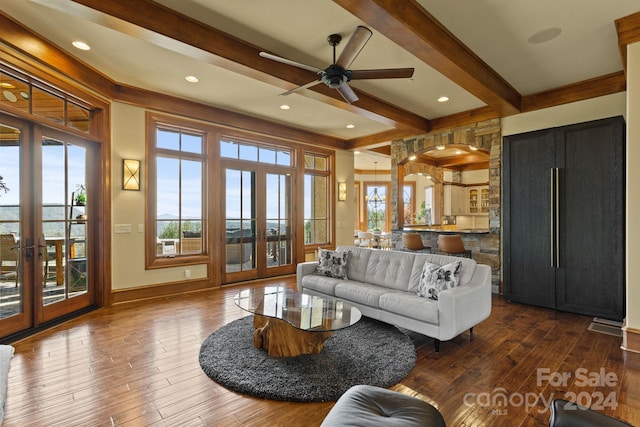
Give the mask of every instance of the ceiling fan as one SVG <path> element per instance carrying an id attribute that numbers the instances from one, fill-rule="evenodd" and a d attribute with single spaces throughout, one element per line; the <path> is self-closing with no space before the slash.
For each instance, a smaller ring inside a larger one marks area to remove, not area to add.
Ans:
<path id="1" fill-rule="evenodd" d="M 336 59 L 336 46 L 342 41 L 342 36 L 338 34 L 332 34 L 327 37 L 327 41 L 333 48 L 333 63 L 323 70 L 318 68 L 300 63 L 265 52 L 259 52 L 261 57 L 269 59 L 317 73 L 317 79 L 306 84 L 293 89 L 282 94 L 287 95 L 313 86 L 322 82 L 331 88 L 336 89 L 349 104 L 355 102 L 359 99 L 353 90 L 347 83 L 352 80 L 368 79 L 411 78 L 415 69 L 413 68 L 354 70 L 348 69 L 370 38 L 372 34 L 371 30 L 362 26 L 358 26 L 347 43 L 340 56 Z"/>

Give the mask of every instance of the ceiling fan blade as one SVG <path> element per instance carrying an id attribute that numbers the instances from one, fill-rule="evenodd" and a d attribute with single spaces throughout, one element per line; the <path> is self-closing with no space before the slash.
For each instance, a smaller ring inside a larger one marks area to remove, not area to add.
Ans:
<path id="1" fill-rule="evenodd" d="M 321 80 L 317 80 L 308 83 L 304 85 L 302 85 L 290 90 L 283 93 L 280 95 L 285 96 L 294 93 L 303 89 L 306 89 L 321 83 Z"/>
<path id="2" fill-rule="evenodd" d="M 264 58 L 272 60 L 300 68 L 317 73 L 322 71 L 320 69 L 284 58 L 265 52 L 260 52 L 259 55 Z"/>
<path id="3" fill-rule="evenodd" d="M 381 69 L 359 70 L 351 70 L 351 80 L 364 79 L 380 79 L 403 78 L 411 78 L 414 72 L 414 68 L 398 68 L 396 69 Z"/>
<path id="4" fill-rule="evenodd" d="M 336 64 L 347 70 L 351 64 L 356 58 L 360 52 L 372 35 L 372 31 L 367 28 L 362 26 L 358 26 L 347 43 L 336 62 Z"/>
<path id="5" fill-rule="evenodd" d="M 351 104 L 359 100 L 358 96 L 356 94 L 353 90 L 347 83 L 343 82 L 341 82 L 339 86 L 336 88 L 338 91 L 347 102 Z"/>

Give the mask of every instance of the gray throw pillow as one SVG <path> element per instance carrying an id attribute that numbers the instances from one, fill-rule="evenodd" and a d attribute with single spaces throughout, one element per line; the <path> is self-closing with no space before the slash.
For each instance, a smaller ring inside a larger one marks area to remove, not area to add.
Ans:
<path id="1" fill-rule="evenodd" d="M 417 294 L 422 297 L 427 297 L 434 300 L 438 300 L 438 296 L 441 291 L 458 286 L 460 272 L 462 265 L 462 261 L 457 261 L 443 266 L 439 266 L 428 262 L 425 262 L 420 280 L 418 286 Z"/>
<path id="2" fill-rule="evenodd" d="M 322 249 L 318 249 L 318 264 L 316 268 L 316 274 L 346 280 L 347 279 L 347 265 L 350 254 L 350 251 L 334 251 Z"/>

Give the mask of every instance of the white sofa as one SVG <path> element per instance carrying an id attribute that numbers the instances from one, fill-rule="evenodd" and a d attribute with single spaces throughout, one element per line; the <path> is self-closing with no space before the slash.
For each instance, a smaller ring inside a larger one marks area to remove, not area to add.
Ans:
<path id="1" fill-rule="evenodd" d="M 439 351 L 440 341 L 450 340 L 467 329 L 472 333 L 472 328 L 491 314 L 491 266 L 476 263 L 473 259 L 431 254 L 390 251 L 352 247 L 338 247 L 336 251 L 349 251 L 346 280 L 315 274 L 318 263 L 314 261 L 297 264 L 297 290 L 310 294 L 333 297 L 346 301 L 355 306 L 366 316 L 434 338 L 436 351 Z M 417 288 L 426 261 L 442 266 L 459 260 L 462 264 L 458 286 L 440 292 L 438 300 L 417 296 Z"/>

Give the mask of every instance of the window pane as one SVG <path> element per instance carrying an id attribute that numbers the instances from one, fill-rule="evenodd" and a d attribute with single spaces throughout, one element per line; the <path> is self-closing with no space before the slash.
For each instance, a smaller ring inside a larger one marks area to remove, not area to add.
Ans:
<path id="1" fill-rule="evenodd" d="M 307 169 L 314 169 L 314 156 L 306 154 L 305 153 L 304 160 L 304 168 Z"/>
<path id="2" fill-rule="evenodd" d="M 242 195 L 241 193 L 242 213 L 242 218 L 255 218 L 254 211 L 255 213 L 254 205 L 255 199 L 254 190 L 253 192 L 254 184 L 254 172 L 244 171 L 242 173 L 241 181 Z"/>
<path id="3" fill-rule="evenodd" d="M 276 163 L 276 151 L 277 150 L 269 148 L 261 147 L 259 149 L 259 160 L 261 163 L 274 164 Z"/>
<path id="4" fill-rule="evenodd" d="M 179 160 L 165 157 L 158 157 L 157 160 L 157 219 L 179 219 L 179 177 Z"/>
<path id="5" fill-rule="evenodd" d="M 55 122 L 57 123 L 64 124 L 64 100 L 58 96 L 33 86 L 32 91 L 32 113 L 39 116 Z"/>
<path id="6" fill-rule="evenodd" d="M 238 158 L 238 144 L 234 142 L 228 141 L 220 141 L 220 153 L 221 157 L 231 158 L 236 159 Z"/>
<path id="7" fill-rule="evenodd" d="M 0 72 L 0 105 L 6 105 L 20 110 L 27 113 L 29 110 L 29 100 L 30 96 L 29 91 L 29 85 L 25 82 L 14 77 Z"/>
<path id="8" fill-rule="evenodd" d="M 90 132 L 90 110 L 69 102 L 67 104 L 67 126 L 86 132 Z"/>
<path id="9" fill-rule="evenodd" d="M 202 214 L 202 166 L 201 162 L 195 161 L 186 161 L 182 161 L 182 181 L 181 185 L 182 195 L 182 210 L 181 214 L 182 218 L 191 218 L 200 219 Z"/>
<path id="10" fill-rule="evenodd" d="M 258 150 L 256 146 L 242 144 L 239 148 L 240 150 L 239 158 L 242 160 L 253 161 L 258 161 Z"/>
<path id="11" fill-rule="evenodd" d="M 328 170 L 327 158 L 318 156 L 316 156 L 315 159 L 315 163 L 314 168 L 315 170 L 324 171 Z"/>
<path id="12" fill-rule="evenodd" d="M 195 135 L 182 133 L 182 145 L 181 147 L 182 151 L 201 154 L 203 150 L 202 151 L 203 141 L 203 135 Z"/>
<path id="13" fill-rule="evenodd" d="M 290 166 L 292 165 L 291 156 L 291 152 L 287 151 L 278 150 L 277 155 L 277 164 L 279 165 L 286 166 Z"/>
<path id="14" fill-rule="evenodd" d="M 226 218 L 240 218 L 241 216 L 240 192 L 241 172 L 236 170 L 227 169 L 226 174 L 226 184 L 225 188 L 226 200 Z"/>
<path id="15" fill-rule="evenodd" d="M 167 130 L 162 129 L 158 129 L 157 132 L 156 142 L 156 146 L 159 148 L 175 150 L 180 150 L 180 136 L 178 132 Z"/>
<path id="16" fill-rule="evenodd" d="M 304 234 L 305 244 L 323 244 L 329 242 L 328 233 L 328 197 L 327 188 L 328 178 L 325 176 L 320 176 L 308 174 L 305 177 L 305 204 L 304 208 L 305 224 Z"/>

